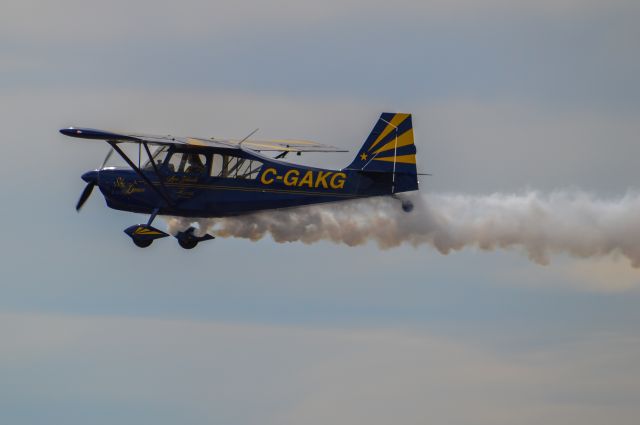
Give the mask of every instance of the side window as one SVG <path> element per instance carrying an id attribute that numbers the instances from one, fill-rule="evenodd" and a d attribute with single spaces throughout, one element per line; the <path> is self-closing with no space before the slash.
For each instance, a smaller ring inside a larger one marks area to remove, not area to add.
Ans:
<path id="1" fill-rule="evenodd" d="M 245 160 L 246 159 L 233 156 L 228 156 L 227 159 L 226 170 L 226 174 L 225 172 L 224 177 L 231 178 L 237 178 L 237 174 L 238 168 L 241 163 L 245 161 Z"/>
<path id="2" fill-rule="evenodd" d="M 217 177 L 221 176 L 223 167 L 223 156 L 219 154 L 214 154 L 212 155 L 211 170 L 211 176 L 213 177 Z"/>
<path id="3" fill-rule="evenodd" d="M 256 179 L 262 166 L 261 162 L 244 158 L 228 155 L 214 154 L 212 158 L 211 176 L 215 177 L 245 179 Z"/>
<path id="4" fill-rule="evenodd" d="M 186 159 L 186 155 L 181 152 L 173 152 L 169 158 L 167 162 L 167 166 L 170 172 L 184 172 L 184 164 Z"/>
<path id="5" fill-rule="evenodd" d="M 165 159 L 167 152 L 168 148 L 169 147 L 165 145 L 157 148 L 152 154 L 152 160 L 156 165 L 157 168 L 160 168 Z M 147 159 L 147 160 L 143 168 L 145 170 L 152 170 L 154 169 L 153 165 L 151 161 Z"/>
<path id="6" fill-rule="evenodd" d="M 203 154 L 191 154 L 184 154 L 186 157 L 185 173 L 189 174 L 198 175 L 205 173 L 206 156 Z"/>
<path id="7" fill-rule="evenodd" d="M 250 179 L 256 179 L 262 166 L 261 162 L 253 160 L 245 160 L 238 166 L 237 173 L 237 178 Z"/>

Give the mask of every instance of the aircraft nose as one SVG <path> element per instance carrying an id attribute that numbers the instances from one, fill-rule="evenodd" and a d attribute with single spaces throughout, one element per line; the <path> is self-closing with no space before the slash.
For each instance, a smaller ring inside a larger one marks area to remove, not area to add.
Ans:
<path id="1" fill-rule="evenodd" d="M 94 170 L 86 172 L 80 177 L 86 182 L 89 183 L 94 182 L 92 183 L 97 184 L 98 178 L 98 170 Z"/>

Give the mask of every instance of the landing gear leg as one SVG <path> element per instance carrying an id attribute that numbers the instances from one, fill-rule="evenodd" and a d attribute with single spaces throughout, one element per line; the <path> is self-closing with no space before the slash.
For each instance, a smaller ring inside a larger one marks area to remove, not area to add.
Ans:
<path id="1" fill-rule="evenodd" d="M 147 223 L 147 226 L 151 226 L 152 223 L 156 217 L 159 211 L 159 208 L 155 208 L 157 209 L 154 209 Z"/>

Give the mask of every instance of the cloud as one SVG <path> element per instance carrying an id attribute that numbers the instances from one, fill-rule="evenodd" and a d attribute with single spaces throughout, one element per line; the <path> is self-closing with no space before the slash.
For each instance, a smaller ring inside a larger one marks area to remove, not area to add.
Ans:
<path id="1" fill-rule="evenodd" d="M 634 140 L 640 129 L 633 109 L 613 109 L 595 106 L 550 104 L 546 102 L 501 99 L 487 100 L 451 98 L 417 105 L 414 112 L 415 131 L 423 166 L 436 176 L 426 180 L 428 186 L 449 191 L 511 191 L 529 187 L 544 190 L 574 187 L 611 193 L 620 193 L 635 186 L 637 172 L 633 170 L 631 159 L 640 155 L 640 146 Z"/>
<path id="2" fill-rule="evenodd" d="M 477 22 L 478 20 L 505 21 L 528 17 L 566 21 L 587 20 L 610 10 L 627 11 L 636 7 L 631 0 L 620 0 L 605 3 L 593 0 L 529 1 L 514 3 L 506 0 L 462 1 L 429 0 L 425 1 L 400 0 L 393 3 L 380 0 L 330 0 L 324 2 L 277 0 L 266 3 L 256 0 L 238 2 L 222 1 L 213 3 L 201 0 L 191 0 L 179 3 L 164 0 L 154 2 L 117 0 L 99 3 L 67 0 L 53 4 L 39 0 L 9 0 L 0 22 L 0 34 L 13 37 L 26 37 L 43 42 L 58 40 L 78 42 L 116 40 L 125 42 L 133 37 L 140 38 L 191 39 L 201 37 L 227 37 L 231 34 L 290 33 L 303 32 L 338 24 L 347 24 L 362 28 L 382 27 L 386 29 L 394 25 L 433 25 Z"/>
<path id="3" fill-rule="evenodd" d="M 571 262 L 560 268 L 560 273 L 565 280 L 571 284 L 597 292 L 623 292 L 640 287 L 640 272 L 636 269 L 629 268 L 627 263 L 618 257 L 605 257 L 586 262 Z"/>
<path id="4" fill-rule="evenodd" d="M 603 335 L 594 341 L 582 342 L 516 355 L 504 355 L 451 341 L 417 337 L 413 335 L 386 335 L 387 339 L 378 334 L 362 340 L 362 346 L 347 359 L 342 358 L 318 367 L 311 373 L 318 387 L 290 412 L 288 423 L 302 423 L 317 424 L 330 422 L 383 424 L 388 423 L 417 423 L 432 422 L 458 424 L 539 424 L 541 419 L 548 423 L 598 423 L 610 416 L 618 423 L 631 423 L 630 409 L 634 384 L 632 378 L 624 374 L 625 367 L 633 368 L 630 354 L 638 352 L 637 341 L 626 341 Z M 615 349 L 597 349 L 597 342 L 611 344 L 631 351 L 620 357 Z M 617 360 L 626 366 L 619 369 L 611 367 Z M 586 356 L 583 350 L 591 350 Z"/>
<path id="5" fill-rule="evenodd" d="M 107 417 L 117 417 L 133 405 L 144 406 L 144 412 L 137 411 L 136 423 L 164 424 L 179 419 L 183 424 L 232 421 L 237 424 L 359 423 L 384 424 L 412 424 L 430 421 L 455 424 L 538 424 L 542 417 L 547 423 L 598 424 L 607 419 L 621 425 L 634 424 L 637 417 L 638 369 L 634 366 L 640 351 L 640 340 L 625 335 L 597 334 L 582 339 L 525 350 L 497 350 L 492 346 L 432 335 L 428 331 L 356 328 L 352 329 L 315 328 L 114 317 L 1 314 L 0 326 L 3 348 L 0 354 L 2 407 L 0 417 L 5 422 L 15 422 L 21 410 L 15 406 L 27 406 L 38 417 L 55 417 L 68 424 L 85 423 L 97 410 Z M 81 407 L 88 403 L 93 407 L 88 413 Z"/>

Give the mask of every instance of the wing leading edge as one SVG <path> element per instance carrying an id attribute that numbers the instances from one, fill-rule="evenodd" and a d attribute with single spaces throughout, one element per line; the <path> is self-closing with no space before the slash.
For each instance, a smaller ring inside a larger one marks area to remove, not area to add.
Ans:
<path id="1" fill-rule="evenodd" d="M 180 137 L 130 133 L 120 133 L 88 128 L 70 127 L 59 131 L 64 135 L 71 137 L 88 139 L 135 143 L 147 143 L 153 145 L 177 145 L 198 146 L 214 148 L 235 149 L 249 149 L 255 151 L 300 152 L 346 152 L 348 151 L 332 146 L 304 140 L 242 140 L 212 138 L 208 139 L 193 137 Z"/>

